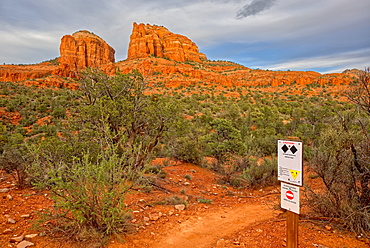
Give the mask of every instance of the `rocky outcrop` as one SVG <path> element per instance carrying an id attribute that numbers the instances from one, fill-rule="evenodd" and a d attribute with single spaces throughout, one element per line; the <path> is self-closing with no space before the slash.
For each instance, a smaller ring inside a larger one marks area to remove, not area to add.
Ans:
<path id="1" fill-rule="evenodd" d="M 325 74 L 323 75 L 317 72 L 287 71 L 254 70 L 231 62 L 223 61 L 207 61 L 205 55 L 199 52 L 198 46 L 185 36 L 172 33 L 162 26 L 138 24 L 134 23 L 130 41 L 127 60 L 114 63 L 114 49 L 108 45 L 105 41 L 96 35 L 87 31 L 80 31 L 70 35 L 66 35 L 61 39 L 59 64 L 50 61 L 34 65 L 0 65 L 0 81 L 23 81 L 23 83 L 42 87 L 77 88 L 77 85 L 62 77 L 78 77 L 78 71 L 86 67 L 98 67 L 107 74 L 111 75 L 115 73 L 117 68 L 123 73 L 128 73 L 134 69 L 138 70 L 154 85 L 159 82 L 167 87 L 172 87 L 205 84 L 209 85 L 237 87 L 242 86 L 279 86 L 292 85 L 292 88 L 309 84 L 330 85 L 347 85 L 366 72 L 354 69 L 347 70 L 342 73 Z"/>
<path id="2" fill-rule="evenodd" d="M 128 59 L 132 59 L 143 58 L 151 56 L 166 58 L 180 62 L 191 61 L 201 62 L 201 60 L 207 59 L 205 55 L 199 52 L 197 45 L 188 38 L 182 35 L 172 33 L 166 27 L 147 24 L 142 24 L 133 23 L 133 30 L 130 39 L 128 54 Z"/>
<path id="3" fill-rule="evenodd" d="M 84 30 L 83 31 L 79 31 L 71 35 L 66 35 L 62 37 L 60 47 L 60 51 L 59 66 L 53 73 L 53 74 L 65 77 L 77 77 L 77 72 L 86 67 L 100 67 L 103 65 L 115 62 L 115 50 L 110 46 L 100 37 L 88 31 Z"/>
<path id="4" fill-rule="evenodd" d="M 115 64 L 122 73 L 129 73 L 133 68 L 142 73 L 154 86 L 156 82 L 160 82 L 167 87 L 173 87 L 203 84 L 212 85 L 233 87 L 246 86 L 272 86 L 272 87 L 292 85 L 292 88 L 311 84 L 328 85 L 348 85 L 352 82 L 353 78 L 346 74 L 341 73 L 327 74 L 321 74 L 317 72 L 309 71 L 288 71 L 254 70 L 231 62 L 223 61 L 205 61 L 201 63 L 196 62 L 188 63 L 180 63 L 160 58 L 152 58 L 148 57 L 139 59 L 122 61 Z"/>
<path id="5" fill-rule="evenodd" d="M 46 77 L 52 74 L 53 70 L 55 70 L 55 66 L 49 63 L 40 63 L 42 64 L 30 65 L 4 65 L 0 66 L 0 82 L 4 82 L 8 81 L 13 82 L 21 81 L 29 79 L 33 79 L 42 78 Z"/>

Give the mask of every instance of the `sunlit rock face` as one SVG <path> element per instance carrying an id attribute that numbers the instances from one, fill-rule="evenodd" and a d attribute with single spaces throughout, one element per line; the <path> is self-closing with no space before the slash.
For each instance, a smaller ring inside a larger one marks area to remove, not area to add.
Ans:
<path id="1" fill-rule="evenodd" d="M 52 73 L 65 77 L 76 77 L 78 72 L 82 69 L 88 67 L 100 67 L 106 64 L 115 62 L 115 50 L 110 46 L 100 37 L 88 31 L 84 30 L 83 31 L 79 31 L 71 35 L 66 35 L 62 37 L 60 46 L 60 50 L 59 67 Z"/>
<path id="2" fill-rule="evenodd" d="M 201 60 L 207 59 L 205 55 L 199 52 L 197 45 L 188 38 L 182 35 L 172 33 L 166 27 L 147 24 L 142 24 L 133 23 L 133 29 L 130 38 L 128 53 L 128 59 L 132 59 L 143 58 L 151 56 L 166 58 L 180 62 L 191 61 L 201 62 Z"/>

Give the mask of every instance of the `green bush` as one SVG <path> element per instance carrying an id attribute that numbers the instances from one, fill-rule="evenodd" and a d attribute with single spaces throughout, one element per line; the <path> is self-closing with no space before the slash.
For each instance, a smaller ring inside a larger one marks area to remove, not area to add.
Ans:
<path id="1" fill-rule="evenodd" d="M 172 197 L 165 198 L 162 200 L 156 203 L 156 204 L 161 205 L 177 205 L 182 204 L 186 205 L 188 204 L 186 200 L 182 199 L 181 197 L 175 196 L 170 196 Z"/>
<path id="2" fill-rule="evenodd" d="M 19 188 L 23 188 L 28 185 L 27 184 L 26 178 L 27 178 L 26 170 L 26 166 L 27 160 L 26 154 L 22 145 L 17 145 L 13 146 L 7 146 L 4 150 L 0 156 L 0 169 L 2 169 L 9 173 L 14 172 L 16 173 L 17 183 Z"/>
<path id="3" fill-rule="evenodd" d="M 20 188 L 24 188 L 27 184 L 26 177 L 27 179 L 26 169 L 26 165 L 28 161 L 28 158 L 24 143 L 24 137 L 21 133 L 17 132 L 10 134 L 7 131 L 6 126 L 0 124 L 0 143 L 1 147 L 0 150 L 0 169 L 4 170 L 8 173 L 15 172 L 17 180 L 18 186 Z"/>
<path id="4" fill-rule="evenodd" d="M 136 71 L 128 74 L 122 74 L 118 72 L 115 76 L 110 77 L 100 71 L 93 69 L 89 69 L 82 73 L 82 77 L 80 81 L 80 87 L 81 91 L 79 95 L 81 103 L 79 107 L 79 115 L 75 115 L 81 125 L 77 128 L 96 133 L 104 132 L 113 140 L 107 141 L 118 144 L 120 152 L 131 151 L 130 159 L 135 159 L 134 165 L 140 170 L 143 169 L 146 163 L 150 160 L 155 148 L 177 117 L 176 106 L 170 98 L 148 96 L 143 92 L 147 89 L 148 84 L 140 73 Z"/>
<path id="5" fill-rule="evenodd" d="M 81 157 L 73 157 L 71 161 L 65 161 L 53 158 L 50 154 L 41 154 L 36 150 L 33 151 L 35 155 L 33 162 L 29 166 L 29 171 L 34 176 L 36 171 L 44 170 L 46 172 L 38 177 L 34 177 L 33 184 L 39 188 L 47 188 L 51 191 L 54 202 L 54 211 L 48 211 L 45 216 L 56 221 L 57 227 L 72 235 L 77 236 L 87 228 L 106 235 L 126 230 L 129 224 L 130 216 L 127 209 L 124 204 L 125 196 L 132 185 L 129 179 L 131 171 L 122 166 L 124 158 L 117 155 L 117 153 L 110 147 L 97 156 L 86 153 Z M 46 165 L 48 169 L 40 168 L 40 165 Z"/>
<path id="6" fill-rule="evenodd" d="M 225 119 L 221 119 L 215 118 L 210 124 L 214 131 L 204 137 L 204 140 L 207 144 L 208 149 L 208 153 L 216 158 L 220 164 L 224 164 L 228 160 L 234 155 L 244 154 L 246 148 L 242 140 L 241 132 L 233 126 L 232 120 Z"/>
<path id="7" fill-rule="evenodd" d="M 196 200 L 200 203 L 207 204 L 212 204 L 212 200 L 203 198 L 199 198 Z"/>
<path id="8" fill-rule="evenodd" d="M 171 121 L 176 117 L 174 104 L 168 99 L 148 96 L 144 94 L 147 84 L 142 76 L 137 72 L 126 74 L 118 73 L 111 77 L 97 70 L 89 69 L 81 74 L 80 87 L 79 91 L 73 92 L 76 100 L 75 107 L 67 121 L 63 122 L 55 118 L 54 123 L 63 123 L 63 126 L 47 125 L 40 127 L 45 133 L 44 139 L 37 142 L 28 144 L 28 152 L 32 160 L 27 169 L 31 182 L 37 187 L 50 189 L 54 200 L 54 211 L 49 212 L 47 216 L 55 220 L 56 226 L 77 237 L 88 230 L 104 235 L 126 230 L 129 223 L 128 209 L 123 204 L 126 194 L 133 185 L 141 186 L 151 180 L 143 175 L 144 171 L 163 135 L 170 127 Z M 54 113 L 59 118 L 64 116 L 64 108 L 54 101 Z M 47 97 L 53 93 L 47 92 L 47 96 L 42 98 L 42 102 L 49 108 Z M 56 136 L 56 132 L 61 132 L 61 137 Z"/>
<path id="9" fill-rule="evenodd" d="M 366 235 L 370 230 L 370 164 L 369 160 L 370 156 L 370 142 L 366 128 L 369 124 L 368 120 L 359 120 L 356 116 L 356 112 L 341 113 L 338 117 L 331 119 L 331 125 L 326 130 L 322 131 L 319 138 L 314 144 L 312 151 L 311 162 L 313 170 L 322 180 L 324 184 L 324 190 L 318 191 L 309 188 L 309 203 L 311 208 L 316 212 L 327 217 L 336 218 L 346 227 L 352 231 Z"/>
<path id="10" fill-rule="evenodd" d="M 175 158 L 180 160 L 184 162 L 192 163 L 197 165 L 201 165 L 203 160 L 203 155 L 198 141 L 189 137 L 181 137 L 183 138 L 178 138 L 171 141 L 170 141 L 172 146 L 171 147 L 172 150 L 171 155 Z"/>
<path id="11" fill-rule="evenodd" d="M 257 163 L 252 163 L 250 166 L 243 170 L 241 177 L 247 184 L 248 186 L 253 188 L 271 186 L 271 185 L 275 185 L 278 183 L 277 178 L 277 160 L 274 156 L 272 159 L 268 158 L 264 159 L 262 163 L 258 166 Z"/>

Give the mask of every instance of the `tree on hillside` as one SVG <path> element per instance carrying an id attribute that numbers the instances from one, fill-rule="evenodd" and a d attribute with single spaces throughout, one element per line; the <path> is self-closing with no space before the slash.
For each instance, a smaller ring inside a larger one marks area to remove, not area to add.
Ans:
<path id="1" fill-rule="evenodd" d="M 364 72 L 359 75 L 359 80 L 357 81 L 355 86 L 347 95 L 350 100 L 356 104 L 361 108 L 369 115 L 370 115 L 370 67 L 367 67 Z"/>
<path id="2" fill-rule="evenodd" d="M 170 127 L 172 122 L 176 117 L 176 107 L 170 100 L 154 95 L 145 95 L 147 84 L 141 74 L 135 71 L 128 74 L 117 73 L 113 76 L 109 76 L 96 69 L 88 69 L 81 74 L 79 91 L 72 93 L 78 103 L 76 109 L 72 111 L 64 124 L 64 130 L 59 137 L 46 137 L 36 143 L 28 144 L 28 148 L 32 161 L 27 170 L 35 186 L 47 188 L 52 192 L 55 203 L 53 211 L 48 213 L 48 217 L 56 220 L 56 224 L 72 235 L 78 235 L 84 232 L 107 234 L 124 230 L 128 224 L 127 209 L 124 205 L 125 195 L 131 187 L 140 185 L 145 165 L 149 162 L 156 146 L 160 143 L 163 135 Z"/>
<path id="3" fill-rule="evenodd" d="M 103 132 L 109 132 L 111 140 L 104 140 L 107 142 L 113 142 L 117 144 L 119 148 L 119 152 L 130 152 L 130 157 L 134 160 L 133 164 L 135 168 L 142 169 L 145 164 L 150 157 L 154 149 L 159 143 L 164 134 L 176 118 L 176 107 L 168 98 L 164 98 L 157 95 L 145 95 L 144 93 L 148 86 L 146 81 L 140 73 L 135 71 L 129 74 L 118 73 L 112 77 L 94 69 L 88 69 L 82 73 L 82 77 L 80 81 L 81 101 L 81 107 L 78 116 L 81 130 L 89 130 L 88 132 L 102 133 L 104 127 L 108 125 L 109 129 Z"/>
<path id="4" fill-rule="evenodd" d="M 212 120 L 210 124 L 212 128 L 212 132 L 205 136 L 204 139 L 208 145 L 209 153 L 217 159 L 218 164 L 222 165 L 228 161 L 232 156 L 236 155 L 240 155 L 244 153 L 246 148 L 244 144 L 242 139 L 241 132 L 233 126 L 232 121 L 225 119 L 217 118 Z"/>
<path id="5" fill-rule="evenodd" d="M 348 95 L 350 100 L 355 103 L 362 111 L 358 111 L 355 107 L 344 111 L 338 112 L 336 116 L 326 118 L 328 125 L 321 131 L 318 139 L 313 142 L 312 165 L 314 170 L 323 181 L 326 190 L 322 192 L 317 192 L 311 191 L 311 207 L 316 211 L 326 216 L 340 219 L 346 227 L 356 232 L 369 235 L 370 227 L 370 115 L 370 93 L 369 68 L 360 78 L 360 79 Z"/>

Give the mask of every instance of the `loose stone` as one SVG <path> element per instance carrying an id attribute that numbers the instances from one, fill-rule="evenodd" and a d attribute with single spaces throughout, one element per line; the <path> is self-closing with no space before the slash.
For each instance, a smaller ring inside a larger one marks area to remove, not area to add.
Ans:
<path id="1" fill-rule="evenodd" d="M 187 207 L 183 204 L 177 204 L 179 205 L 175 205 L 175 209 L 181 211 L 182 211 Z"/>
<path id="2" fill-rule="evenodd" d="M 2 188 L 1 190 L 0 188 L 0 193 L 6 193 L 10 191 L 10 189 L 8 188 Z"/>
<path id="3" fill-rule="evenodd" d="M 19 248 L 24 248 L 32 246 L 34 246 L 34 243 L 24 240 L 23 241 L 19 243 L 16 247 Z"/>

